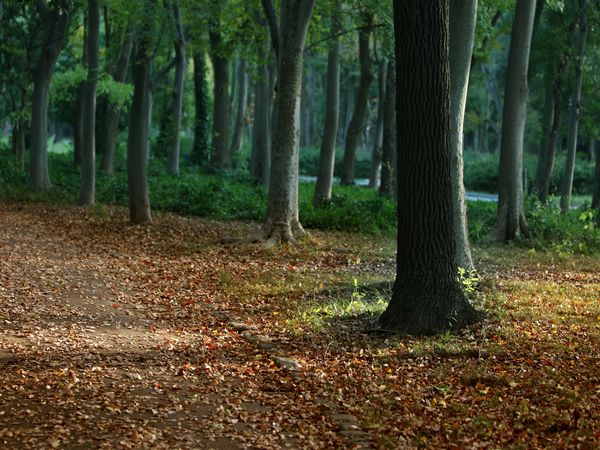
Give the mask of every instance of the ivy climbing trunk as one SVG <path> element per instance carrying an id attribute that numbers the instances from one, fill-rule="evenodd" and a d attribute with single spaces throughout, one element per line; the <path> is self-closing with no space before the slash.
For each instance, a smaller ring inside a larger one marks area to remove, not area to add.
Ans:
<path id="1" fill-rule="evenodd" d="M 212 163 L 218 167 L 223 168 L 230 166 L 229 149 L 230 106 L 229 91 L 229 60 L 223 56 L 222 42 L 222 38 L 219 31 L 213 27 L 209 33 L 210 40 L 211 54 L 214 72 L 213 100 L 213 123 L 212 144 L 213 148 L 212 159 Z"/>
<path id="2" fill-rule="evenodd" d="M 208 90 L 206 78 L 206 66 L 205 55 L 203 51 L 199 50 L 193 53 L 194 75 L 194 93 L 195 107 L 194 136 L 191 157 L 193 163 L 200 165 L 204 165 L 208 163 L 210 157 L 209 140 L 210 127 L 209 124 L 208 99 L 207 101 Z"/>
<path id="3" fill-rule="evenodd" d="M 392 330 L 402 334 L 429 335 L 461 328 L 478 321 L 478 314 L 468 302 L 457 279 L 457 267 L 454 261 L 455 246 L 452 219 L 450 72 L 448 38 L 449 31 L 448 2 L 413 0 L 394 0 L 394 23 L 396 50 L 397 92 L 397 110 L 411 113 L 397 115 L 398 220 L 396 280 L 391 301 L 379 320 L 379 327 L 384 330 Z"/>

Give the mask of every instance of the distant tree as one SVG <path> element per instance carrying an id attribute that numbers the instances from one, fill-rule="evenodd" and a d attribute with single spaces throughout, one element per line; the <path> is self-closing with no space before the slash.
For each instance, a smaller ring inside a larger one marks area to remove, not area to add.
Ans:
<path id="1" fill-rule="evenodd" d="M 499 170 L 498 207 L 495 228 L 496 240 L 505 242 L 527 233 L 527 225 L 524 212 L 523 197 L 523 146 L 528 88 L 527 79 L 530 50 L 536 3 L 530 0 L 517 0 L 515 16 L 513 23 L 508 61 L 503 113 L 500 162 Z"/>
<path id="2" fill-rule="evenodd" d="M 246 114 L 246 107 L 248 99 L 248 85 L 247 62 L 245 58 L 241 58 L 237 70 L 235 82 L 238 87 L 237 92 L 237 102 L 236 112 L 229 152 L 231 157 L 238 153 L 242 145 L 244 128 L 245 128 Z"/>
<path id="3" fill-rule="evenodd" d="M 145 0 L 139 12 L 139 22 L 136 28 L 135 50 L 133 61 L 133 77 L 134 91 L 130 113 L 127 148 L 127 163 L 130 221 L 135 224 L 145 223 L 151 220 L 151 215 L 147 171 L 149 148 L 150 121 L 149 121 L 152 56 L 152 46 L 155 32 L 154 19 L 155 21 L 154 11 L 156 4 L 156 0 Z"/>
<path id="4" fill-rule="evenodd" d="M 192 162 L 199 165 L 203 165 L 209 162 L 210 156 L 210 151 L 209 147 L 210 141 L 210 125 L 208 101 L 208 84 L 206 78 L 206 67 L 205 54 L 202 49 L 196 49 L 193 54 L 194 72 L 194 97 L 195 103 L 194 136 L 191 157 Z"/>
<path id="5" fill-rule="evenodd" d="M 394 193 L 396 174 L 395 166 L 396 166 L 396 101 L 396 71 L 395 64 L 392 60 L 388 65 L 387 71 L 384 108 L 384 124 L 382 148 L 382 159 L 381 178 L 379 190 L 380 195 L 386 197 L 391 197 Z"/>
<path id="6" fill-rule="evenodd" d="M 320 152 L 315 192 L 313 198 L 313 204 L 317 206 L 331 199 L 336 149 L 336 139 L 340 113 L 340 41 L 338 35 L 341 29 L 341 0 L 335 0 L 335 5 L 331 20 L 331 32 L 333 36 L 328 53 L 328 57 L 326 81 L 326 93 L 325 122 Z"/>
<path id="7" fill-rule="evenodd" d="M 565 166 L 565 171 L 561 193 L 560 207 L 563 213 L 567 213 L 570 208 L 570 203 L 573 184 L 573 180 L 575 165 L 578 129 L 579 123 L 580 108 L 584 66 L 585 48 L 588 29 L 587 19 L 588 9 L 588 0 L 579 0 L 579 36 L 575 59 L 575 75 L 573 89 L 571 96 L 569 110 L 569 127 L 567 147 L 567 156 Z"/>
<path id="8" fill-rule="evenodd" d="M 95 134 L 96 122 L 96 96 L 99 74 L 99 45 L 100 23 L 100 9 L 99 0 L 88 0 L 88 26 L 87 39 L 85 43 L 88 55 L 88 71 L 83 90 L 82 131 L 81 172 L 80 205 L 93 205 L 95 201 L 96 144 Z"/>
<path id="9" fill-rule="evenodd" d="M 359 139 L 364 127 L 365 119 L 368 106 L 368 101 L 371 83 L 373 79 L 369 47 L 373 21 L 373 15 L 371 11 L 366 10 L 361 13 L 362 23 L 358 33 L 358 56 L 360 68 L 360 79 L 355 102 L 352 118 L 347 128 L 345 145 L 341 173 L 341 184 L 348 185 L 354 184 L 354 170 L 356 155 Z"/>
<path id="10" fill-rule="evenodd" d="M 449 19 L 448 2 L 413 0 L 394 0 L 394 27 L 395 31 L 397 86 L 398 195 L 397 272 L 391 301 L 379 320 L 379 328 L 386 330 L 393 330 L 404 334 L 427 335 L 461 328 L 478 321 L 478 314 L 468 302 L 457 279 L 457 267 L 454 261 L 455 244 L 452 221 L 450 66 L 449 68 Z"/>
<path id="11" fill-rule="evenodd" d="M 384 130 L 384 110 L 386 82 L 388 61 L 386 57 L 380 57 L 378 64 L 378 72 L 377 85 L 378 89 L 377 104 L 377 116 L 375 124 L 371 162 L 369 181 L 369 187 L 375 189 L 379 188 L 380 178 L 380 171 L 382 162 L 383 128 Z"/>
<path id="12" fill-rule="evenodd" d="M 210 26 L 209 35 L 212 62 L 214 74 L 213 95 L 213 104 L 212 163 L 217 166 L 222 168 L 230 166 L 229 147 L 230 111 L 229 80 L 229 60 L 224 51 L 223 44 L 223 40 L 220 29 L 221 25 L 216 17 Z"/>
<path id="13" fill-rule="evenodd" d="M 63 45 L 67 32 L 72 13 L 67 2 L 47 2 L 43 0 L 36 0 L 35 5 L 42 22 L 42 38 L 38 60 L 33 70 L 33 83 L 31 129 L 31 153 L 29 169 L 29 179 L 30 187 L 35 190 L 48 190 L 51 186 L 48 168 L 47 135 L 47 121 L 49 89 L 55 65 Z"/>

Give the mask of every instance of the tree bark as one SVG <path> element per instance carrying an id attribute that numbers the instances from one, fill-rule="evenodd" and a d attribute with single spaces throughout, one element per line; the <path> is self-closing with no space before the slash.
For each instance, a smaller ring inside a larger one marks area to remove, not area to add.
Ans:
<path id="1" fill-rule="evenodd" d="M 134 90 L 130 113 L 127 155 L 128 183 L 130 219 L 135 225 L 151 221 L 151 216 L 147 172 L 147 168 L 149 152 L 149 124 L 151 74 L 152 56 L 153 20 L 152 13 L 155 4 L 155 0 L 146 0 L 144 6 L 141 28 L 136 46 L 133 64 L 133 78 Z"/>
<path id="2" fill-rule="evenodd" d="M 186 47 L 186 40 L 181 17 L 180 9 L 177 0 L 171 6 L 173 18 L 175 23 L 176 37 L 174 41 L 175 55 L 175 75 L 172 94 L 171 112 L 169 116 L 168 125 L 166 132 L 167 136 L 164 142 L 167 148 L 167 172 L 175 175 L 179 175 L 180 149 L 180 137 L 185 81 L 185 75 L 187 66 Z"/>
<path id="3" fill-rule="evenodd" d="M 536 172 L 535 185 L 535 189 L 539 195 L 541 191 L 543 174 L 547 158 L 547 151 L 549 137 L 553 122 L 554 116 L 554 106 L 555 98 L 552 87 L 552 84 L 547 81 L 546 80 L 544 105 L 542 113 L 542 136 L 540 140 L 540 145 L 538 153 L 538 162 Z M 545 79 L 549 78 L 549 74 L 545 74 Z"/>
<path id="4" fill-rule="evenodd" d="M 204 51 L 197 51 L 193 54 L 194 68 L 194 91 L 195 107 L 194 138 L 191 156 L 194 163 L 200 165 L 204 165 L 208 163 L 210 157 L 209 140 L 209 116 L 207 100 L 208 90 L 206 79 L 206 65 Z"/>
<path id="5" fill-rule="evenodd" d="M 364 126 L 368 103 L 369 93 L 370 87 L 373 77 L 371 70 L 371 66 L 369 50 L 369 43 L 373 18 L 372 13 L 364 13 L 363 27 L 359 30 L 359 48 L 360 78 L 353 115 L 347 130 L 344 155 L 343 159 L 341 175 L 341 184 L 346 185 L 350 185 L 354 184 L 354 168 L 358 143 Z"/>
<path id="6" fill-rule="evenodd" d="M 104 135 L 102 139 L 103 146 L 101 151 L 102 155 L 101 170 L 106 174 L 110 176 L 114 175 L 114 162 L 119 125 L 120 115 L 119 111 L 110 103 L 106 103 L 104 115 Z M 133 45 L 133 29 L 129 24 L 124 32 L 115 66 L 112 72 L 112 77 L 115 82 L 123 83 L 125 81 L 128 67 Z"/>
<path id="7" fill-rule="evenodd" d="M 595 180 L 593 197 L 592 202 L 592 209 L 598 209 L 598 223 L 600 227 L 600 149 L 597 141 L 594 141 L 595 153 L 596 153 L 595 158 Z"/>
<path id="8" fill-rule="evenodd" d="M 402 334 L 429 335 L 464 327 L 477 321 L 479 316 L 468 302 L 457 280 L 457 267 L 454 261 L 455 246 L 452 219 L 450 71 L 448 43 L 449 23 L 448 2 L 424 2 L 420 0 L 394 0 L 394 24 L 396 48 L 397 85 L 402 87 L 397 92 L 397 111 L 410 111 L 410 114 L 397 114 L 398 142 L 398 205 L 397 266 L 396 279 L 391 301 L 379 320 L 379 327 L 384 330 L 392 330 Z"/>
<path id="9" fill-rule="evenodd" d="M 570 205 L 576 156 L 577 138 L 581 104 L 581 94 L 583 78 L 583 66 L 585 55 L 585 47 L 588 28 L 587 19 L 588 0 L 579 0 L 579 37 L 575 62 L 575 77 L 569 110 L 569 128 L 567 148 L 567 154 L 561 194 L 560 207 L 562 213 L 566 213 L 570 210 Z"/>
<path id="10" fill-rule="evenodd" d="M 298 197 L 299 111 L 300 94 L 303 64 L 302 59 L 304 46 L 309 23 L 316 0 L 283 0 L 281 4 L 280 47 L 278 65 L 278 89 L 275 107 L 275 132 L 272 145 L 272 155 L 269 188 L 269 199 L 267 217 L 264 229 L 268 243 L 291 242 L 295 240 L 294 233 L 301 234 L 303 230 L 298 219 Z"/>
<path id="11" fill-rule="evenodd" d="M 93 205 L 95 201 L 95 134 L 96 112 L 96 95 L 99 71 L 99 45 L 100 11 L 99 0 L 88 0 L 88 28 L 86 46 L 88 54 L 88 69 L 87 78 L 84 85 L 83 108 L 81 163 L 81 175 L 80 204 L 86 206 Z"/>
<path id="12" fill-rule="evenodd" d="M 384 124 L 382 150 L 382 157 L 381 180 L 379 191 L 380 196 L 389 197 L 393 196 L 395 189 L 395 181 L 396 177 L 394 168 L 396 165 L 396 87 L 395 64 L 391 61 L 388 65 L 386 80 L 386 90 L 384 108 Z"/>
<path id="13" fill-rule="evenodd" d="M 77 88 L 76 106 L 73 126 L 74 130 L 74 137 L 73 142 L 74 146 L 73 161 L 75 167 L 81 166 L 82 158 L 84 115 L 85 89 L 86 80 L 82 80 L 79 84 Z M 81 62 L 84 69 L 86 69 L 88 65 L 88 48 L 87 43 L 88 37 L 88 12 L 86 11 L 83 15 L 83 41 L 82 60 Z"/>
<path id="14" fill-rule="evenodd" d="M 331 200 L 336 148 L 336 140 L 340 114 L 340 64 L 339 60 L 340 46 L 340 42 L 337 36 L 341 28 L 340 23 L 340 14 L 341 4 L 340 0 L 336 0 L 335 7 L 335 12 L 332 18 L 332 33 L 335 37 L 332 41 L 328 55 L 325 118 L 323 135 L 320 152 L 318 170 L 315 191 L 313 198 L 313 205 L 318 206 Z"/>
<path id="15" fill-rule="evenodd" d="M 42 1 L 35 3 L 43 20 L 44 32 L 40 56 L 33 71 L 33 85 L 31 127 L 31 152 L 29 170 L 29 185 L 34 190 L 48 190 L 51 186 L 48 168 L 47 137 L 47 120 L 48 98 L 50 83 L 55 64 L 63 45 L 70 19 L 69 11 L 59 10 L 57 6 L 49 10 Z"/>
<path id="16" fill-rule="evenodd" d="M 454 235 L 456 244 L 455 251 L 455 262 L 458 266 L 470 271 L 474 269 L 469 240 L 467 220 L 467 212 L 463 174 L 463 147 L 464 119 L 474 41 L 477 12 L 477 0 L 451 0 L 449 7 L 450 14 L 449 25 L 450 53 L 451 123 L 452 201 Z"/>
<path id="17" fill-rule="evenodd" d="M 213 138 L 212 142 L 213 148 L 212 159 L 212 163 L 221 168 L 225 168 L 230 165 L 229 150 L 229 141 L 230 113 L 229 108 L 230 104 L 229 93 L 229 60 L 222 55 L 221 43 L 222 39 L 220 33 L 214 27 L 209 33 L 212 59 L 214 72 L 214 83 L 213 96 L 214 100 L 213 109 Z"/>
<path id="18" fill-rule="evenodd" d="M 237 104 L 236 118 L 233 131 L 233 135 L 229 152 L 232 158 L 239 152 L 242 144 L 245 125 L 246 107 L 248 99 L 248 85 L 247 62 L 245 59 L 241 59 L 238 67 L 237 78 L 238 93 Z"/>
<path id="19" fill-rule="evenodd" d="M 536 2 L 528 0 L 517 0 L 515 16 L 511 36 L 511 41 L 508 60 L 502 127 L 500 162 L 499 173 L 498 206 L 495 230 L 496 239 L 501 242 L 513 240 L 521 235 L 527 235 L 527 226 L 524 213 L 523 198 L 523 143 L 528 89 L 527 80 L 530 49 Z"/>
<path id="20" fill-rule="evenodd" d="M 369 188 L 378 189 L 380 181 L 380 173 L 382 160 L 383 131 L 385 94 L 387 70 L 388 62 L 386 58 L 382 58 L 379 63 L 378 72 L 378 106 L 376 122 L 373 143 L 369 182 Z"/>

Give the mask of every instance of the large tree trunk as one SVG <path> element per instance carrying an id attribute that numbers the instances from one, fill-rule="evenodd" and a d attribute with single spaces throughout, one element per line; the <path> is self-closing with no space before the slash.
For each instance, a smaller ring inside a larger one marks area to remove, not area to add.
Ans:
<path id="1" fill-rule="evenodd" d="M 364 14 L 363 26 L 359 32 L 359 50 L 360 78 L 353 115 L 347 130 L 344 154 L 341 173 L 341 184 L 348 185 L 354 184 L 354 168 L 358 143 L 363 130 L 368 104 L 370 87 L 373 77 L 371 70 L 371 66 L 369 50 L 369 41 L 373 17 L 369 12 Z"/>
<path id="2" fill-rule="evenodd" d="M 455 264 L 467 270 L 474 270 L 469 241 L 467 221 L 467 213 L 463 175 L 463 146 L 464 118 L 473 48 L 477 11 L 477 0 L 451 0 L 449 7 L 450 12 L 449 25 L 450 53 L 451 123 L 452 201 L 454 235 L 456 244 L 455 251 Z"/>
<path id="3" fill-rule="evenodd" d="M 325 118 L 323 135 L 320 152 L 318 170 L 315 191 L 313 199 L 313 205 L 318 206 L 331 200 L 336 148 L 336 141 L 340 112 L 340 65 L 339 61 L 340 45 L 339 39 L 337 35 L 340 29 L 340 8 L 341 4 L 340 0 L 336 0 L 336 8 L 335 13 L 332 17 L 332 34 L 336 36 L 333 40 L 328 55 Z"/>
<path id="4" fill-rule="evenodd" d="M 535 13 L 535 2 L 528 0 L 517 0 L 515 16 L 511 36 L 511 41 L 508 60 L 502 127 L 501 148 L 499 173 L 498 206 L 495 230 L 496 239 L 501 242 L 512 240 L 527 233 L 527 226 L 524 213 L 523 196 L 523 143 L 526 113 L 526 106 L 528 93 L 527 78 L 533 24 Z"/>
<path id="5" fill-rule="evenodd" d="M 133 78 L 134 90 L 130 113 L 127 155 L 128 183 L 130 219 L 135 225 L 151 221 L 151 216 L 147 172 L 147 168 L 149 152 L 149 124 L 151 74 L 151 44 L 153 27 L 152 11 L 156 1 L 146 0 L 144 6 L 141 29 L 139 34 L 140 38 L 136 46 L 133 67 Z"/>
<path id="6" fill-rule="evenodd" d="M 31 121 L 31 152 L 29 170 L 29 183 L 31 188 L 35 190 L 48 190 L 51 186 L 48 168 L 47 137 L 47 116 L 49 88 L 54 67 L 65 38 L 70 18 L 70 14 L 56 6 L 50 9 L 42 2 L 37 2 L 38 11 L 42 17 L 44 28 L 44 35 L 39 59 L 33 71 L 33 86 Z"/>
<path id="7" fill-rule="evenodd" d="M 239 63 L 237 75 L 237 83 L 238 89 L 236 119 L 233 131 L 233 136 L 231 141 L 230 154 L 232 158 L 238 153 L 241 147 L 245 125 L 246 107 L 248 99 L 248 85 L 247 62 L 244 58 Z"/>
<path id="8" fill-rule="evenodd" d="M 209 32 L 211 49 L 211 55 L 214 71 L 214 83 L 213 96 L 214 100 L 213 109 L 213 144 L 212 163 L 220 168 L 224 168 L 230 166 L 229 149 L 229 141 L 230 113 L 229 108 L 230 104 L 229 93 L 229 60 L 222 55 L 221 42 L 222 39 L 219 31 L 214 29 Z"/>
<path id="9" fill-rule="evenodd" d="M 179 7 L 177 2 L 172 3 L 172 13 L 175 24 L 176 32 L 176 38 L 174 42 L 175 52 L 175 75 L 172 96 L 171 112 L 169 115 L 167 134 L 165 141 L 167 152 L 167 172 L 177 175 L 179 174 L 180 148 L 180 137 L 182 114 L 186 67 L 187 67 L 186 48 L 186 41 Z"/>
<path id="10" fill-rule="evenodd" d="M 560 206 L 562 214 L 569 212 L 571 198 L 576 155 L 577 139 L 581 102 L 581 94 L 583 78 L 583 66 L 585 54 L 585 47 L 588 28 L 587 19 L 588 0 L 579 0 L 579 38 L 575 63 L 575 77 L 569 111 L 569 128 L 567 148 L 567 154 L 561 194 Z"/>
<path id="11" fill-rule="evenodd" d="M 397 265 L 396 280 L 391 301 L 379 320 L 379 327 L 384 330 L 393 330 L 403 334 L 426 335 L 462 328 L 476 321 L 479 316 L 466 299 L 457 279 L 457 267 L 454 261 L 455 246 L 452 219 L 450 72 L 448 46 L 449 23 L 447 2 L 424 2 L 420 0 L 394 0 L 394 20 L 398 90 L 397 95 L 397 111 L 410 111 L 410 114 L 398 114 L 398 208 Z"/>
<path id="12" fill-rule="evenodd" d="M 93 205 L 95 201 L 95 134 L 96 112 L 96 97 L 99 69 L 99 45 L 100 11 L 99 0 L 88 0 L 88 27 L 87 40 L 85 44 L 88 52 L 88 73 L 84 86 L 82 136 L 81 163 L 81 177 L 80 200 L 80 205 Z"/>
<path id="13" fill-rule="evenodd" d="M 386 80 L 386 91 L 384 107 L 384 124 L 382 150 L 382 157 L 381 180 L 379 190 L 379 194 L 385 197 L 391 197 L 395 191 L 395 182 L 396 176 L 395 174 L 396 158 L 396 87 L 395 64 L 391 61 L 388 65 Z"/>
<path id="14" fill-rule="evenodd" d="M 388 61 L 384 57 L 379 61 L 378 74 L 378 106 L 376 124 L 374 134 L 372 156 L 370 170 L 369 187 L 375 189 L 379 188 L 380 178 L 380 172 L 382 161 L 383 129 L 384 125 L 384 109 L 386 81 Z"/>
<path id="15" fill-rule="evenodd" d="M 208 91 L 206 79 L 206 65 L 204 51 L 196 51 L 193 56 L 194 68 L 194 88 L 195 110 L 194 133 L 193 145 L 191 155 L 192 162 L 199 165 L 204 165 L 208 163 L 210 157 L 209 140 L 209 120 L 208 103 L 207 99 Z"/>
<path id="16" fill-rule="evenodd" d="M 117 109 L 109 103 L 105 103 L 104 122 L 104 128 L 102 140 L 103 146 L 100 152 L 102 153 L 101 170 L 105 173 L 112 176 L 114 173 L 114 161 L 119 125 L 120 115 Z M 113 80 L 120 83 L 124 82 L 126 77 L 130 57 L 133 45 L 133 27 L 127 26 L 124 33 L 119 50 L 118 56 L 112 74 Z"/>
<path id="17" fill-rule="evenodd" d="M 269 188 L 269 201 L 265 229 L 267 240 L 271 243 L 294 241 L 294 233 L 303 233 L 302 228 L 298 219 L 298 200 L 297 196 L 298 184 L 299 116 L 299 106 L 303 64 L 302 59 L 304 46 L 309 23 L 316 0 L 283 0 L 281 4 L 281 16 L 279 57 L 278 62 L 278 89 L 275 108 L 275 131 L 272 147 L 272 155 Z"/>

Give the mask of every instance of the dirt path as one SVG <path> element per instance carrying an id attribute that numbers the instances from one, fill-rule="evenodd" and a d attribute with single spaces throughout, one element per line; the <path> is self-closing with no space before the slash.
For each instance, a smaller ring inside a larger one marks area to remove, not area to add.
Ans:
<path id="1" fill-rule="evenodd" d="M 295 395 L 289 395 L 296 381 L 213 314 L 220 294 L 214 283 L 226 261 L 196 253 L 196 249 L 215 241 L 214 231 L 196 222 L 174 227 L 169 218 L 158 219 L 150 228 L 128 226 L 121 212 L 105 220 L 76 209 L 43 211 L 41 206 L 0 205 L 0 448 L 173 448 L 326 447 L 341 442 L 333 434 L 334 422 L 323 418 L 318 404 L 312 410 L 293 407 Z M 302 441 L 301 426 L 326 436 L 322 442 Z M 187 276 L 175 277 L 170 270 L 187 272 Z"/>

